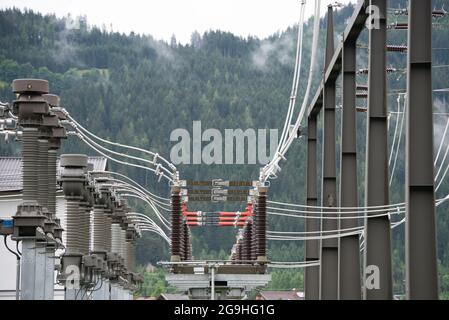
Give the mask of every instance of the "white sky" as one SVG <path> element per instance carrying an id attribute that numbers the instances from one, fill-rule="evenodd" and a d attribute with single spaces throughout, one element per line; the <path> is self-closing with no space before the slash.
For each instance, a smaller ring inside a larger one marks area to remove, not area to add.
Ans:
<path id="1" fill-rule="evenodd" d="M 88 24 L 101 26 L 105 24 L 108 30 L 111 23 L 113 30 L 128 33 L 132 31 L 139 33 L 151 34 L 157 39 L 163 39 L 169 41 L 173 33 L 179 42 L 184 43 L 189 42 L 191 33 L 196 30 L 201 33 L 210 29 L 228 31 L 241 36 L 253 35 L 262 38 L 284 29 L 298 21 L 300 0 L 145 0 L 129 0 L 123 1 L 109 0 L 0 0 L 0 8 L 9 8 L 14 6 L 18 8 L 27 8 L 44 13 L 55 13 L 57 17 L 65 16 L 69 13 L 74 17 L 81 15 L 87 16 Z M 307 17 L 313 13 L 313 0 L 308 0 L 307 5 Z M 323 12 L 328 4 L 336 1 L 322 0 Z M 355 0 L 339 0 L 340 3 L 358 2 Z"/>

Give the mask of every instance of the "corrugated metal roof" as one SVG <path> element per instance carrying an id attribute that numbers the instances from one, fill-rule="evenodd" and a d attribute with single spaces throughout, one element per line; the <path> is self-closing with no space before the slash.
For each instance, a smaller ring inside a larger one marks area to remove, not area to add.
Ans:
<path id="1" fill-rule="evenodd" d="M 0 192 L 13 191 L 21 191 L 23 187 L 22 186 L 22 157 L 0 157 Z M 88 163 L 92 163 L 95 171 L 103 171 L 107 169 L 107 159 L 103 157 L 99 156 L 88 157 Z M 59 175 L 60 170 L 59 163 L 59 159 L 58 157 L 57 168 L 57 174 Z"/>

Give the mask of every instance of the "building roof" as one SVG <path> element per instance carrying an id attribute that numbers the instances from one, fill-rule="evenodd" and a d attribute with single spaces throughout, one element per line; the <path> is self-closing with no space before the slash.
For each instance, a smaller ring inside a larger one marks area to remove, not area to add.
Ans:
<path id="1" fill-rule="evenodd" d="M 22 157 L 0 157 L 0 192 L 18 191 L 22 190 Z M 103 157 L 97 156 L 88 157 L 88 163 L 92 163 L 94 171 L 105 171 L 107 168 L 107 159 Z M 60 170 L 59 163 L 59 157 L 57 160 L 57 174 L 59 175 Z"/>
<path id="2" fill-rule="evenodd" d="M 188 295 L 183 294 L 169 293 L 163 293 L 156 299 L 159 300 L 189 300 L 189 299 Z"/>
<path id="3" fill-rule="evenodd" d="M 304 296 L 303 292 L 299 291 L 292 290 L 290 291 L 273 291 L 275 290 L 270 291 L 266 290 L 268 291 L 260 291 L 259 295 L 257 296 L 263 300 L 304 300 Z"/>

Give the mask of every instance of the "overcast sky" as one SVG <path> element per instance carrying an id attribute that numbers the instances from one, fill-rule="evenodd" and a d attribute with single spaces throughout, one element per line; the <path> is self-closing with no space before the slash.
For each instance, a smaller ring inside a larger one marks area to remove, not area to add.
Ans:
<path id="1" fill-rule="evenodd" d="M 299 14 L 300 0 L 143 0 L 120 0 L 1 0 L 0 8 L 16 7 L 33 9 L 42 13 L 54 13 L 59 17 L 65 16 L 69 13 L 73 16 L 86 15 L 89 23 L 100 26 L 106 25 L 109 30 L 111 24 L 114 31 L 143 33 L 152 35 L 157 39 L 169 40 L 174 33 L 179 42 L 184 43 L 189 42 L 191 33 L 196 30 L 202 33 L 210 29 L 228 31 L 241 36 L 253 35 L 262 38 L 284 29 L 298 21 Z M 312 15 L 314 0 L 308 0 L 307 5 L 307 16 Z M 323 12 L 328 4 L 336 1 L 322 0 Z M 341 3 L 358 2 L 355 0 L 337 0 Z"/>

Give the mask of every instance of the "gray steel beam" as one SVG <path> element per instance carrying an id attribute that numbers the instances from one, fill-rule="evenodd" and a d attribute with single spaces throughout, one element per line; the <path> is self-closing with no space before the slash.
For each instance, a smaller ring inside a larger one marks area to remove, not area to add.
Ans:
<path id="1" fill-rule="evenodd" d="M 366 206 L 380 206 L 389 204 L 389 189 L 387 153 L 388 149 L 387 139 L 388 135 L 387 112 L 386 53 L 386 23 L 387 5 L 386 0 L 371 0 L 371 5 L 376 6 L 379 11 L 378 23 L 380 28 L 371 27 L 369 31 L 368 115 L 367 130 L 365 185 L 365 200 Z M 364 267 L 364 298 L 369 299 L 392 299 L 392 278 L 390 221 L 388 215 L 365 218 L 365 244 Z"/>
<path id="2" fill-rule="evenodd" d="M 335 207 L 337 203 L 336 188 L 336 146 L 335 123 L 335 105 L 336 94 L 335 81 L 330 81 L 325 83 L 324 90 L 324 111 L 323 120 L 324 124 L 323 133 L 323 157 L 322 168 L 323 172 L 322 179 L 322 207 Z M 320 299 L 338 299 L 338 242 L 336 238 L 332 239 L 321 239 L 321 246 L 320 273 Z M 331 62 L 334 50 L 333 6 L 328 6 L 325 64 L 326 70 Z M 337 230 L 337 220 L 333 219 L 322 219 L 322 225 L 321 230 L 326 231 L 333 230 Z M 327 217 L 326 210 L 323 210 L 322 217 Z"/>
<path id="3" fill-rule="evenodd" d="M 407 111 L 406 184 L 406 294 L 408 299 L 438 299 L 438 283 L 435 220 L 434 169 L 433 162 L 433 129 L 432 106 L 432 65 L 431 42 L 432 32 L 431 1 L 425 1 L 409 0 L 408 63 L 407 97 L 408 107 Z"/>
<path id="4" fill-rule="evenodd" d="M 317 206 L 317 169 L 316 165 L 317 159 L 317 119 L 314 115 L 308 118 L 307 137 L 308 141 L 307 146 L 307 167 L 306 180 L 307 178 L 306 191 L 306 201 L 308 206 Z M 305 278 L 304 283 L 306 300 L 315 300 L 319 299 L 319 266 L 305 267 Z M 305 242 L 305 252 L 306 262 L 319 261 L 320 251 L 319 244 L 319 240 L 310 240 Z M 320 230 L 319 219 L 306 219 L 305 224 L 306 232 L 315 232 Z"/>
<path id="5" fill-rule="evenodd" d="M 340 189 L 340 205 L 343 207 L 358 207 L 357 178 L 357 162 L 356 139 L 356 41 L 347 41 L 344 46 L 343 55 L 343 97 L 341 145 Z M 355 300 L 361 298 L 361 284 L 360 261 L 359 236 L 356 234 L 339 238 L 339 299 L 346 299 Z M 339 222 L 339 229 L 346 229 L 353 228 L 358 226 L 358 219 L 341 219 Z"/>
<path id="6" fill-rule="evenodd" d="M 369 5 L 369 0 L 360 0 L 355 7 L 354 12 L 349 21 L 343 35 L 343 44 L 339 45 L 324 73 L 324 79 L 323 83 L 330 81 L 333 81 L 337 78 L 341 71 L 342 65 L 342 54 L 344 43 L 356 41 L 365 26 L 365 22 L 368 16 L 367 9 Z M 315 115 L 319 113 L 322 107 L 321 104 L 317 103 L 321 98 L 320 96 L 324 86 L 322 84 L 317 90 L 316 94 L 308 109 L 308 115 Z"/>

